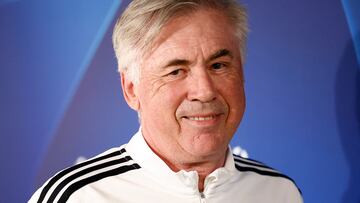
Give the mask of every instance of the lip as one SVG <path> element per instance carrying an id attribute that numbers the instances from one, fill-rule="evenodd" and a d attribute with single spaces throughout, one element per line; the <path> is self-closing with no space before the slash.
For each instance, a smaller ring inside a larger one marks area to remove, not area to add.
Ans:
<path id="1" fill-rule="evenodd" d="M 222 114 L 195 114 L 193 115 L 182 116 L 182 120 L 185 121 L 185 122 L 195 126 L 204 126 L 202 127 L 208 126 L 212 126 L 216 125 L 220 122 Z"/>

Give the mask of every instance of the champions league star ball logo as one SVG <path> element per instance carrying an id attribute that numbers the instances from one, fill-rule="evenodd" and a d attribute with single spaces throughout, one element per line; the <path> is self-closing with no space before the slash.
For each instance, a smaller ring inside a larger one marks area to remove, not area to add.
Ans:
<path id="1" fill-rule="evenodd" d="M 236 146 L 232 148 L 233 155 L 234 154 L 240 156 L 244 158 L 249 158 L 249 155 L 247 151 L 239 146 Z"/>

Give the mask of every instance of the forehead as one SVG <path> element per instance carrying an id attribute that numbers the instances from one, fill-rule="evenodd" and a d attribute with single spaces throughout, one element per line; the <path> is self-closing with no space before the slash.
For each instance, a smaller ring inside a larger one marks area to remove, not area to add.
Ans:
<path id="1" fill-rule="evenodd" d="M 154 46 L 145 58 L 157 61 L 157 62 L 166 60 L 169 57 L 185 58 L 196 57 L 200 54 L 206 57 L 221 49 L 227 49 L 239 56 L 239 47 L 237 38 L 235 36 L 234 27 L 229 23 L 227 18 L 220 12 L 215 10 L 203 9 L 194 12 L 186 16 L 177 17 L 169 21 L 163 28 L 157 37 L 154 41 Z"/>

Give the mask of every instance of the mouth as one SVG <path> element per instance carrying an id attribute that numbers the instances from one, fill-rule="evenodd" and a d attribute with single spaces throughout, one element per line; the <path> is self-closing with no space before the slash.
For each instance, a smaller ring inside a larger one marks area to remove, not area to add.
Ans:
<path id="1" fill-rule="evenodd" d="M 220 120 L 221 120 L 220 118 L 222 114 L 208 114 L 204 115 L 192 115 L 184 116 L 183 115 L 182 120 L 191 125 L 201 127 L 199 126 L 206 127 L 214 126 L 218 124 L 219 124 Z"/>
<path id="2" fill-rule="evenodd" d="M 184 116 L 185 119 L 188 119 L 192 121 L 206 121 L 215 119 L 217 115 L 212 115 L 208 116 Z"/>

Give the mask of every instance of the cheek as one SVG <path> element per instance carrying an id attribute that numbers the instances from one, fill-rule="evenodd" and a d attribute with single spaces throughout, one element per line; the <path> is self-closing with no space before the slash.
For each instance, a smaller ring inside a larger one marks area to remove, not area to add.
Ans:
<path id="1" fill-rule="evenodd" d="M 245 109 L 245 97 L 244 92 L 242 88 L 239 88 L 241 89 L 236 91 L 235 94 L 232 98 L 230 106 L 231 115 L 230 119 L 232 120 L 229 122 L 233 122 L 239 124 L 243 116 Z"/>
<path id="2" fill-rule="evenodd" d="M 185 92 L 185 88 L 180 86 L 181 85 L 177 85 L 173 84 L 175 85 L 170 85 L 165 88 L 164 89 L 162 94 L 163 96 L 162 101 L 163 99 L 163 102 L 173 107 L 175 107 L 177 108 L 184 98 Z"/>
<path id="3" fill-rule="evenodd" d="M 222 87 L 222 95 L 229 108 L 228 122 L 232 124 L 237 124 L 241 121 L 245 108 L 245 96 L 244 92 L 243 85 L 241 82 L 237 81 L 238 82 L 231 82 L 225 86 L 225 83 Z"/>
<path id="4" fill-rule="evenodd" d="M 148 89 L 143 92 L 144 97 L 143 98 L 143 110 L 150 114 L 155 115 L 156 119 L 163 122 L 165 119 L 165 122 L 171 121 L 175 120 L 175 113 L 177 109 L 181 103 L 184 99 L 186 94 L 185 92 L 185 88 L 181 87 L 181 85 L 175 84 L 168 84 L 163 86 L 156 91 L 151 94 L 151 90 Z"/>

